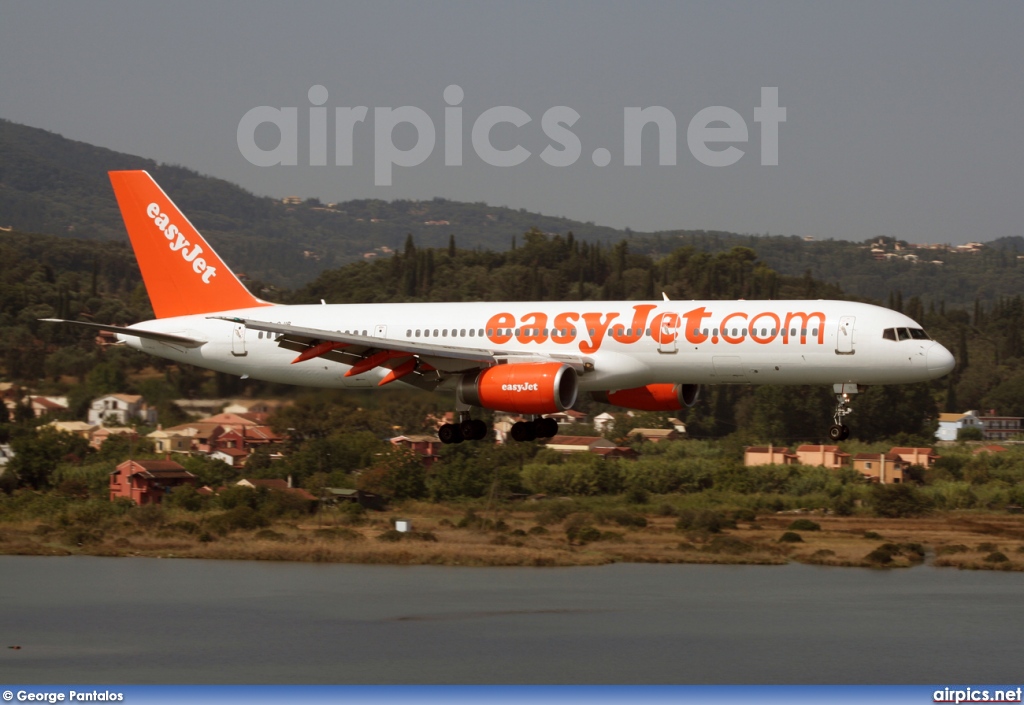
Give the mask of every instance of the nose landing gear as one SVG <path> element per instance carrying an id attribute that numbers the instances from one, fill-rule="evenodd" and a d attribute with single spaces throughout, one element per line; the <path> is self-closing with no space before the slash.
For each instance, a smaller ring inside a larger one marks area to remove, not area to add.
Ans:
<path id="1" fill-rule="evenodd" d="M 854 411 L 850 407 L 850 395 L 858 392 L 857 385 L 843 384 L 835 384 L 834 388 L 837 404 L 833 419 L 833 424 L 829 429 L 829 438 L 834 441 L 840 441 L 848 439 L 850 435 L 850 430 L 848 426 L 843 423 L 844 418 Z"/>

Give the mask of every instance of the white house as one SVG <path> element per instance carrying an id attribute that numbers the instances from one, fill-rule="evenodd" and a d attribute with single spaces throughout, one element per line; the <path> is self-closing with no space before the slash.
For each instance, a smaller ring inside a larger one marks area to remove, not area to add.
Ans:
<path id="1" fill-rule="evenodd" d="M 939 415 L 939 421 L 938 428 L 935 435 L 938 440 L 947 441 L 957 441 L 959 430 L 965 428 L 976 428 L 983 431 L 983 424 L 976 411 L 968 411 L 964 413 L 943 413 Z"/>
<path id="2" fill-rule="evenodd" d="M 148 425 L 155 425 L 157 421 L 157 412 L 155 408 L 150 407 L 140 395 L 118 394 L 109 394 L 93 400 L 90 405 L 87 419 L 88 423 L 99 426 L 106 426 L 110 425 L 125 426 L 130 425 L 133 421 Z"/>
<path id="3" fill-rule="evenodd" d="M 594 429 L 599 433 L 603 433 L 614 427 L 615 419 L 613 415 L 607 412 L 604 412 L 594 417 L 593 424 Z"/>

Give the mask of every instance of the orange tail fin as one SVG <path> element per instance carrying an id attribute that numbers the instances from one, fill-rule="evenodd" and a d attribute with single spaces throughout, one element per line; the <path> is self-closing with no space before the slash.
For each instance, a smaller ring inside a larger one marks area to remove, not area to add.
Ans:
<path id="1" fill-rule="evenodd" d="M 269 305 L 253 296 L 242 284 L 146 171 L 111 171 L 109 175 L 156 317 L 163 318 Z"/>

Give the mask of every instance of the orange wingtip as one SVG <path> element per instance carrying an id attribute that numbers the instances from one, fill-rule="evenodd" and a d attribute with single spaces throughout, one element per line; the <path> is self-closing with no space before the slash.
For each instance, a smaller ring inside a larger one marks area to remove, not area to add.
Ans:
<path id="1" fill-rule="evenodd" d="M 241 283 L 190 222 L 146 171 L 111 171 L 109 177 L 155 313 L 158 318 L 207 313 L 269 305 L 253 296 Z"/>

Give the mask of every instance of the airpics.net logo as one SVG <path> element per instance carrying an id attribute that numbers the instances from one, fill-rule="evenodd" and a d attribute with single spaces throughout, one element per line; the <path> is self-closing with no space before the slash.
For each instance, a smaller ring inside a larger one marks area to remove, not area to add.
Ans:
<path id="1" fill-rule="evenodd" d="M 437 129 L 428 111 L 409 105 L 395 108 L 375 106 L 372 119 L 374 185 L 392 185 L 393 167 L 413 167 L 424 163 L 434 151 L 438 140 Z M 246 160 L 257 166 L 299 165 L 299 107 L 258 106 L 247 111 L 238 124 L 236 137 L 239 150 Z M 686 143 L 690 154 L 702 165 L 721 168 L 735 164 L 746 155 L 742 146 L 748 142 L 748 123 L 741 113 L 727 106 L 709 106 L 695 113 L 686 127 Z M 645 126 L 652 124 L 656 129 L 659 166 L 677 165 L 677 121 L 673 112 L 664 106 L 623 107 L 622 120 L 622 165 L 642 166 L 642 137 Z M 523 130 L 534 118 L 516 106 L 502 105 L 489 108 L 473 119 L 468 133 L 474 154 L 484 163 L 497 167 L 515 167 L 535 156 L 518 142 L 512 148 L 498 149 L 492 142 L 492 132 L 497 125 L 507 124 Z M 536 156 L 546 165 L 565 168 L 578 162 L 584 152 L 581 140 L 571 129 L 582 116 L 569 106 L 552 106 L 541 115 L 540 128 L 550 143 Z M 760 165 L 771 166 L 779 165 L 779 125 L 786 121 L 786 108 L 778 106 L 778 87 L 762 87 L 760 105 L 753 108 L 753 121 L 760 125 Z M 463 149 L 467 119 L 461 106 L 465 91 L 454 83 L 444 90 L 443 146 L 445 166 L 460 166 L 464 164 Z M 329 109 L 325 105 L 329 93 L 323 85 L 313 85 L 308 92 L 308 166 L 328 166 Z M 353 167 L 355 130 L 368 130 L 368 106 L 333 108 L 334 166 Z M 276 146 L 266 149 L 257 144 L 256 131 L 264 124 L 276 126 L 279 136 Z M 395 130 L 404 124 L 415 129 L 416 142 L 406 150 L 395 145 Z M 594 165 L 605 167 L 612 163 L 613 153 L 604 146 L 592 150 L 590 157 Z"/>

